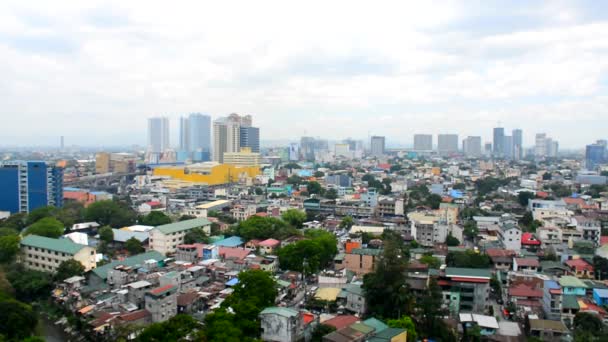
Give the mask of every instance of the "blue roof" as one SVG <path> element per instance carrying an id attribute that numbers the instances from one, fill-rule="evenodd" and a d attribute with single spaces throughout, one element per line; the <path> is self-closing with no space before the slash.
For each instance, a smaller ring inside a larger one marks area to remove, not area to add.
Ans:
<path id="1" fill-rule="evenodd" d="M 608 298 L 608 289 L 596 289 L 592 290 L 599 296 L 597 297 L 604 298 Z"/>
<path id="2" fill-rule="evenodd" d="M 560 287 L 560 286 L 556 281 L 552 280 L 546 280 L 545 283 L 545 287 L 549 288 L 550 289 L 559 289 Z"/>
<path id="3" fill-rule="evenodd" d="M 109 193 L 105 191 L 91 191 L 90 193 L 97 196 L 98 195 L 109 195 Z"/>
<path id="4" fill-rule="evenodd" d="M 457 190 L 451 190 L 450 192 L 450 196 L 454 198 L 461 198 L 463 197 L 463 193 L 461 191 Z"/>
<path id="5" fill-rule="evenodd" d="M 74 187 L 64 187 L 63 190 L 66 191 L 83 191 L 83 189 Z"/>
<path id="6" fill-rule="evenodd" d="M 225 283 L 226 286 L 230 286 L 230 287 L 234 286 L 239 283 L 238 278 L 233 278 L 231 279 Z"/>
<path id="7" fill-rule="evenodd" d="M 218 241 L 215 242 L 214 245 L 224 247 L 236 247 L 244 244 L 244 242 L 240 237 L 236 236 L 234 236 Z"/>

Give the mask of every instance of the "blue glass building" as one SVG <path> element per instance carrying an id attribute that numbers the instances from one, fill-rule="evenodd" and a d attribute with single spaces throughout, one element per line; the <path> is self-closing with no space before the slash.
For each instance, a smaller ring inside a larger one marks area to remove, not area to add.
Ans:
<path id="1" fill-rule="evenodd" d="M 586 146 L 585 160 L 586 168 L 589 170 L 596 170 L 597 166 L 605 162 L 606 154 L 606 150 L 605 146 L 598 144 L 592 144 Z"/>
<path id="2" fill-rule="evenodd" d="M 29 212 L 37 208 L 50 205 L 59 207 L 63 205 L 63 169 L 58 167 L 53 166 L 42 161 L 9 161 L 0 163 L 0 211 L 8 211 L 12 213 L 23 212 Z"/>

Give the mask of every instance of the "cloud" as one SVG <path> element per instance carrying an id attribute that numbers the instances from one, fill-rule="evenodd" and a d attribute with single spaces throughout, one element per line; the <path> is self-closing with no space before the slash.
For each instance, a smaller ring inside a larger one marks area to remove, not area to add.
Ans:
<path id="1" fill-rule="evenodd" d="M 366 137 L 368 133 L 388 136 L 390 141 L 409 143 L 415 132 L 449 132 L 490 137 L 492 127 L 500 120 L 508 129 L 522 127 L 529 142 L 539 128 L 562 141 L 562 146 L 579 146 L 605 136 L 606 82 L 608 67 L 608 16 L 599 2 L 516 4 L 510 2 L 476 3 L 451 1 L 410 3 L 391 1 L 372 4 L 347 1 L 292 3 L 273 1 L 264 3 L 232 1 L 214 3 L 180 2 L 173 6 L 147 1 L 65 2 L 49 4 L 45 2 L 9 1 L 0 12 L 0 118 L 0 136 L 15 137 L 16 141 L 34 144 L 42 136 L 89 137 L 74 142 L 84 144 L 114 143 L 119 135 L 125 144 L 145 142 L 145 118 L 161 114 L 174 118 L 173 125 L 176 129 L 178 115 L 196 110 L 218 116 L 233 112 L 251 113 L 266 139 L 295 139 L 305 133 L 328 137 Z"/>

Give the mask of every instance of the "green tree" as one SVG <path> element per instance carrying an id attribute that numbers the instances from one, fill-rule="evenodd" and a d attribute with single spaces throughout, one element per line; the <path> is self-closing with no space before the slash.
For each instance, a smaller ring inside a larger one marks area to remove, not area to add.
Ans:
<path id="1" fill-rule="evenodd" d="M 470 239 L 473 240 L 476 238 L 479 233 L 479 231 L 476 222 L 473 220 L 469 220 L 465 222 L 465 223 L 463 231 L 463 234 Z"/>
<path id="2" fill-rule="evenodd" d="M 198 323 L 191 315 L 179 314 L 164 322 L 158 323 L 154 323 L 145 328 L 136 338 L 136 342 L 150 342 L 173 341 L 184 341 L 186 337 L 194 333 L 196 329 L 200 328 Z"/>
<path id="3" fill-rule="evenodd" d="M 410 316 L 403 316 L 398 319 L 392 319 L 387 321 L 387 325 L 391 328 L 398 328 L 407 330 L 407 340 L 410 342 L 414 342 L 418 340 L 417 338 L 418 336 L 416 330 L 416 325 Z"/>
<path id="4" fill-rule="evenodd" d="M 420 258 L 420 262 L 429 266 L 429 268 L 435 269 L 439 269 L 440 265 L 441 267 L 441 262 L 438 258 L 434 257 L 431 255 L 425 254 Z"/>
<path id="5" fill-rule="evenodd" d="M 254 190 L 255 195 L 262 195 L 264 194 L 264 190 L 263 189 L 259 187 L 255 187 Z"/>
<path id="6" fill-rule="evenodd" d="M 52 217 L 46 217 L 48 218 L 43 218 L 37 221 L 26 229 L 25 235 L 30 235 L 30 234 L 48 237 L 51 238 L 57 238 L 61 236 L 64 232 L 64 227 L 62 223 L 56 219 Z"/>
<path id="7" fill-rule="evenodd" d="M 184 241 L 186 244 L 199 243 L 208 243 L 209 239 L 207 235 L 203 229 L 201 228 L 195 228 L 187 232 L 184 237 Z"/>
<path id="8" fill-rule="evenodd" d="M 85 271 L 85 267 L 78 261 L 73 259 L 69 259 L 60 263 L 54 276 L 57 281 L 62 281 L 68 278 L 75 276 L 82 275 Z"/>
<path id="9" fill-rule="evenodd" d="M 552 178 L 552 174 L 549 172 L 545 172 L 542 177 L 543 180 L 551 180 Z"/>
<path id="10" fill-rule="evenodd" d="M 445 243 L 448 245 L 446 246 L 458 246 L 460 245 L 460 241 L 450 233 L 447 235 Z"/>
<path id="11" fill-rule="evenodd" d="M 3 221 L 0 221 L 0 226 L 6 228 L 10 228 L 19 231 L 23 230 L 27 225 L 26 221 L 27 219 L 27 214 L 25 213 L 17 213 L 13 214 Z"/>
<path id="12" fill-rule="evenodd" d="M 315 171 L 314 176 L 316 178 L 321 178 L 325 176 L 325 173 L 321 171 Z"/>
<path id="13" fill-rule="evenodd" d="M 608 278 L 608 259 L 598 256 L 594 256 L 593 259 L 593 264 L 596 278 L 600 280 L 607 280 Z"/>
<path id="14" fill-rule="evenodd" d="M 68 201 L 64 203 L 64 205 L 55 213 L 55 217 L 65 225 L 63 226 L 70 228 L 76 223 L 84 222 L 86 210 L 84 206 L 81 202 L 73 201 Z"/>
<path id="15" fill-rule="evenodd" d="M 306 219 L 306 213 L 302 211 L 295 209 L 290 209 L 286 211 L 281 215 L 281 216 L 283 220 L 290 224 L 292 226 L 296 228 L 302 228 L 304 223 Z"/>
<path id="16" fill-rule="evenodd" d="M 322 190 L 322 186 L 319 183 L 315 181 L 311 181 L 306 184 L 307 190 L 309 194 L 320 194 Z"/>
<path id="17" fill-rule="evenodd" d="M 162 225 L 171 223 L 172 222 L 170 217 L 159 211 L 152 211 L 147 215 L 142 218 L 141 222 L 143 225 L 154 226 L 154 227 Z"/>
<path id="18" fill-rule="evenodd" d="M 87 221 L 94 221 L 103 226 L 108 225 L 112 227 L 122 227 L 134 224 L 136 216 L 132 210 L 125 205 L 119 203 L 112 200 L 105 200 L 103 201 L 99 201 L 91 204 L 87 207 L 85 217 Z"/>
<path id="19" fill-rule="evenodd" d="M 324 197 L 328 199 L 336 199 L 338 198 L 338 194 L 336 189 L 333 188 L 329 188 L 325 193 Z"/>
<path id="20" fill-rule="evenodd" d="M 535 198 L 535 194 L 533 192 L 523 191 L 518 193 L 518 201 L 521 206 L 526 207 L 527 207 L 529 200 Z"/>
<path id="21" fill-rule="evenodd" d="M 442 308 L 442 292 L 435 278 L 431 278 L 427 288 L 423 294 L 419 304 L 420 312 L 419 314 L 421 323 L 421 330 L 424 331 L 426 336 L 436 336 L 437 332 L 441 330 L 443 321 L 440 319 L 446 314 Z"/>
<path id="22" fill-rule="evenodd" d="M 300 272 L 305 271 L 308 274 L 315 273 L 321 268 L 327 266 L 333 259 L 337 251 L 336 239 L 334 235 L 325 231 L 311 229 L 306 232 L 307 239 L 288 245 L 278 250 L 277 254 L 279 258 L 280 265 L 283 270 L 291 270 Z M 304 259 L 307 263 L 307 268 L 304 270 Z"/>
<path id="23" fill-rule="evenodd" d="M 253 339 L 244 336 L 242 331 L 235 321 L 235 315 L 224 310 L 216 310 L 205 317 L 205 328 L 204 333 L 206 341 L 221 341 L 230 342 L 253 341 Z"/>
<path id="24" fill-rule="evenodd" d="M 355 223 L 352 217 L 350 216 L 347 216 L 343 217 L 340 223 L 339 227 L 343 229 L 350 229 L 354 224 Z"/>
<path id="25" fill-rule="evenodd" d="M 463 252 L 448 252 L 446 259 L 446 263 L 448 267 L 480 268 L 489 268 L 491 261 L 489 257 L 485 254 L 481 254 L 476 252 L 472 250 L 468 250 Z"/>
<path id="26" fill-rule="evenodd" d="M 14 264 L 9 267 L 7 271 L 7 278 L 15 292 L 15 295 L 18 300 L 26 302 L 31 302 L 40 299 L 49 297 L 52 286 L 51 278 L 46 273 L 37 271 L 27 270 L 20 264 Z"/>
<path id="27" fill-rule="evenodd" d="M 311 337 L 311 342 L 322 342 L 323 340 L 323 336 L 327 335 L 335 331 L 337 329 L 333 326 L 324 324 L 318 324 L 313 331 Z"/>
<path id="28" fill-rule="evenodd" d="M 195 219 L 198 217 L 191 215 L 184 215 L 180 216 L 178 220 L 179 222 L 193 219 Z"/>
<path id="29" fill-rule="evenodd" d="M 114 240 L 114 234 L 112 228 L 108 226 L 104 226 L 99 229 L 98 232 L 100 240 L 106 243 L 107 244 L 112 243 Z"/>
<path id="30" fill-rule="evenodd" d="M 44 218 L 53 217 L 55 217 L 55 214 L 57 210 L 57 208 L 53 206 L 43 206 L 45 207 L 40 207 L 30 211 L 31 212 L 27 215 L 26 224 L 28 226 Z"/>
<path id="31" fill-rule="evenodd" d="M 602 335 L 603 331 L 603 324 L 601 319 L 596 314 L 588 312 L 580 312 L 575 315 L 573 322 L 574 332 L 576 341 L 589 341 L 590 339 L 580 339 L 580 335 L 584 335 L 586 337 L 594 337 Z M 591 339 L 595 340 L 595 338 Z"/>
<path id="32" fill-rule="evenodd" d="M 17 235 L 8 235 L 0 237 L 0 263 L 7 263 L 13 261 L 20 249 L 20 237 Z"/>
<path id="33" fill-rule="evenodd" d="M 280 240 L 287 238 L 287 237 L 299 234 L 298 230 L 292 227 L 283 220 L 271 217 L 252 216 L 246 220 L 239 222 L 235 229 L 235 233 L 247 240 L 254 239 L 265 239 L 272 238 Z"/>
<path id="34" fill-rule="evenodd" d="M 457 190 L 465 190 L 466 188 L 466 184 L 464 183 L 457 183 L 452 186 L 452 189 Z"/>
<path id="35" fill-rule="evenodd" d="M 18 341 L 26 338 L 30 336 L 34 333 L 38 320 L 36 315 L 31 306 L 13 299 L 6 298 L 1 300 L 0 301 L 0 334 L 8 340 L 11 341 Z"/>
<path id="36" fill-rule="evenodd" d="M 125 243 L 125 248 L 129 253 L 130 255 L 134 255 L 142 253 L 146 250 L 145 249 L 140 241 L 134 237 L 129 238 Z"/>
<path id="37" fill-rule="evenodd" d="M 442 202 L 442 198 L 440 195 L 434 194 L 432 194 L 428 196 L 425 201 L 425 204 L 433 209 L 439 209 L 439 207 Z"/>

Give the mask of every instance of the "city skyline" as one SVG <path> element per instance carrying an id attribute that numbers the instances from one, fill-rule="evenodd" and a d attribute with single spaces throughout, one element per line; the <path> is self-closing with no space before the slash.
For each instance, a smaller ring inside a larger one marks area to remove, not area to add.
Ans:
<path id="1" fill-rule="evenodd" d="M 523 128 L 525 141 L 531 141 L 537 129 L 557 138 L 564 148 L 582 148 L 592 140 L 604 139 L 608 126 L 607 70 L 608 10 L 603 2 L 526 3 L 525 11 L 507 1 L 471 5 L 467 2 L 406 4 L 395 2 L 383 6 L 348 4 L 349 12 L 343 15 L 344 3 L 325 4 L 320 14 L 314 4 L 299 5 L 295 10 L 280 2 L 265 5 L 240 4 L 241 11 L 234 13 L 234 4 L 191 4 L 170 8 L 146 3 L 104 3 L 54 4 L 48 8 L 24 1 L 7 3 L 0 12 L 0 71 L 3 75 L 0 114 L 5 119 L 0 129 L 5 145 L 57 145 L 57 136 L 65 136 L 67 145 L 145 144 L 146 135 L 145 118 L 162 114 L 176 120 L 180 113 L 199 112 L 210 113 L 213 118 L 235 112 L 251 113 L 268 137 L 297 140 L 301 136 L 313 135 L 328 138 L 386 136 L 388 141 L 408 143 L 416 132 L 457 133 L 461 136 L 482 136 L 482 141 L 489 141 L 492 128 L 498 125 Z M 225 25 L 226 17 L 240 25 Z M 179 136 L 172 130 L 172 146 Z M 335 17 L 341 17 L 341 26 L 336 28 Z"/>

